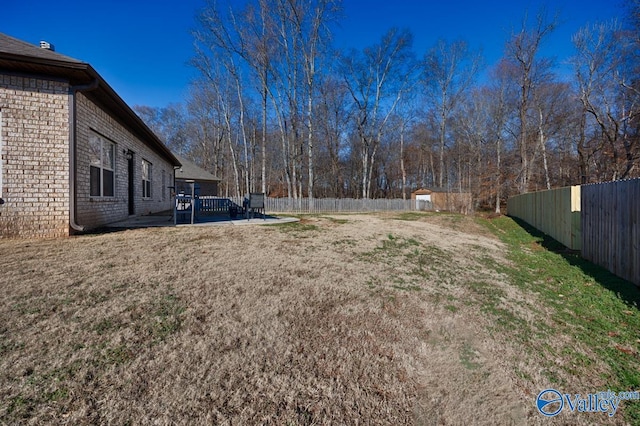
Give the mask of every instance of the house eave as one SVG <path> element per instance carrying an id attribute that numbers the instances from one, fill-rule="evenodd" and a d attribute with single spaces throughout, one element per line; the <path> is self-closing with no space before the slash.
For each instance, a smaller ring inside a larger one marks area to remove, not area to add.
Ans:
<path id="1" fill-rule="evenodd" d="M 0 52 L 0 71 L 26 75 L 47 77 L 67 80 L 71 86 L 88 84 L 94 81 L 98 81 L 97 89 L 85 95 L 112 113 L 119 122 L 146 143 L 157 153 L 174 166 L 181 166 L 180 162 L 156 135 L 99 74 L 90 64 L 71 60 L 69 61 L 23 55 L 6 52 Z"/>

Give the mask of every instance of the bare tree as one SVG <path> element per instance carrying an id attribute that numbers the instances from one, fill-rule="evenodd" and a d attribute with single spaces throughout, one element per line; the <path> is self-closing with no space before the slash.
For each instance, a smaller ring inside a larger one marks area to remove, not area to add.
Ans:
<path id="1" fill-rule="evenodd" d="M 353 101 L 355 124 L 359 143 L 361 182 L 361 197 L 370 199 L 372 175 L 378 149 L 389 118 L 394 111 L 404 92 L 412 83 L 411 75 L 415 69 L 411 47 L 413 37 L 409 31 L 393 28 L 384 35 L 380 43 L 365 49 L 361 53 L 353 52 L 343 57 L 343 76 Z"/>
<path id="2" fill-rule="evenodd" d="M 506 47 L 506 57 L 518 67 L 519 102 L 518 109 L 519 127 L 518 144 L 520 159 L 520 166 L 518 188 L 521 194 L 528 190 L 532 169 L 532 161 L 536 146 L 531 147 L 529 142 L 530 136 L 529 117 L 534 87 L 543 81 L 551 66 L 551 60 L 538 58 L 541 45 L 544 40 L 557 26 L 557 18 L 548 21 L 545 10 L 541 10 L 535 20 L 533 28 L 528 28 L 526 16 L 518 33 L 513 34 Z"/>
<path id="3" fill-rule="evenodd" d="M 424 82 L 429 99 L 434 105 L 434 115 L 439 123 L 439 166 L 440 170 L 438 181 L 440 187 L 444 187 L 445 168 L 444 161 L 447 136 L 447 125 L 456 107 L 473 82 L 480 67 L 481 61 L 481 55 L 471 51 L 465 41 L 447 42 L 441 39 L 424 57 Z"/>
<path id="4" fill-rule="evenodd" d="M 399 143 L 399 163 L 401 178 L 400 188 L 403 200 L 407 198 L 408 181 L 406 159 L 406 138 L 417 118 L 419 113 L 417 106 L 417 101 L 416 96 L 413 96 L 413 90 L 408 90 L 407 95 L 402 98 L 397 108 L 396 118 Z"/>
<path id="5" fill-rule="evenodd" d="M 238 125 L 243 154 L 242 158 L 244 186 L 243 184 L 243 192 L 251 192 L 253 178 L 250 165 L 250 154 L 254 149 L 248 145 L 253 141 L 248 137 L 247 128 L 245 101 L 246 96 L 244 85 L 245 81 L 241 62 L 246 59 L 246 50 L 247 42 L 240 31 L 241 27 L 233 9 L 229 8 L 226 17 L 214 4 L 204 10 L 199 17 L 200 28 L 194 32 L 196 55 L 192 61 L 193 65 L 200 71 L 204 78 L 204 82 L 213 86 L 225 84 L 231 80 L 233 86 L 234 96 L 238 102 L 237 109 L 239 121 Z M 233 147 L 233 136 L 231 132 L 231 113 L 228 107 L 225 113 L 229 134 L 229 144 L 233 157 L 237 157 Z M 229 99 L 219 99 L 226 103 Z"/>
<path id="6" fill-rule="evenodd" d="M 303 197 L 303 183 L 302 179 L 304 140 L 302 133 L 302 120 L 300 114 L 300 107 L 303 83 L 301 65 L 299 59 L 300 39 L 292 22 L 292 10 L 286 0 L 276 0 L 272 11 L 279 55 L 277 61 L 272 64 L 273 80 L 269 90 L 276 115 L 281 138 L 283 162 L 286 169 L 288 197 L 296 199 Z"/>
<path id="7" fill-rule="evenodd" d="M 261 103 L 261 141 L 260 145 L 261 157 L 261 192 L 266 193 L 267 189 L 266 163 L 268 158 L 266 154 L 269 87 L 269 81 L 273 59 L 276 54 L 275 49 L 276 45 L 273 24 L 270 14 L 271 5 L 268 0 L 258 0 L 257 8 L 251 5 L 245 10 L 242 23 L 235 22 L 235 29 L 240 35 L 243 41 L 238 52 L 254 72 L 259 83 L 258 91 L 260 95 Z"/>
<path id="8" fill-rule="evenodd" d="M 637 43 L 633 36 L 623 31 L 622 27 L 616 21 L 604 24 L 599 24 L 581 29 L 573 38 L 578 54 L 573 60 L 580 101 L 583 107 L 584 119 L 583 134 L 579 141 L 578 149 L 583 180 L 587 180 L 589 174 L 587 161 L 598 153 L 606 157 L 607 170 L 605 178 L 613 180 L 626 178 L 632 175 L 637 167 L 638 157 L 638 138 L 633 124 L 640 113 L 640 93 L 636 87 L 636 70 L 634 65 Z M 589 137 L 590 123 L 594 125 L 599 137 Z"/>
<path id="9" fill-rule="evenodd" d="M 297 45 L 299 46 L 298 53 L 302 67 L 306 92 L 306 105 L 305 118 L 307 130 L 306 140 L 307 146 L 307 166 L 308 172 L 307 193 L 311 203 L 313 199 L 314 173 L 314 105 L 316 97 L 316 83 L 318 71 L 318 63 L 321 59 L 321 55 L 329 39 L 328 23 L 335 19 L 336 14 L 339 9 L 337 0 L 286 0 L 293 34 L 299 38 Z"/>
<path id="10" fill-rule="evenodd" d="M 188 127 L 191 140 L 189 155 L 198 164 L 215 175 L 218 175 L 222 165 L 222 153 L 224 146 L 224 135 L 225 133 L 221 111 L 217 104 L 218 99 L 215 91 L 210 91 L 211 87 L 207 85 L 203 90 L 193 90 L 188 103 L 187 108 L 189 116 Z"/>
<path id="11" fill-rule="evenodd" d="M 188 133 L 188 122 L 189 118 L 183 106 L 179 104 L 171 104 L 162 108 L 157 108 L 146 106 L 134 105 L 134 110 L 142 119 L 170 149 L 179 154 L 186 154 L 190 148 L 190 137 Z"/>
<path id="12" fill-rule="evenodd" d="M 495 195 L 495 213 L 501 213 L 501 202 L 503 182 L 502 176 L 503 172 L 502 167 L 505 140 L 510 136 L 509 125 L 511 114 L 510 107 L 513 103 L 511 100 L 517 97 L 513 86 L 510 84 L 513 65 L 509 61 L 502 60 L 494 69 L 491 74 L 491 82 L 487 89 L 486 93 L 489 116 L 489 137 L 493 142 L 496 164 L 494 181 Z"/>
<path id="13" fill-rule="evenodd" d="M 342 197 L 344 194 L 342 154 L 346 144 L 345 135 L 348 123 L 352 119 L 347 112 L 348 91 L 344 83 L 340 80 L 330 76 L 322 81 L 319 85 L 320 99 L 317 108 L 317 118 L 320 123 L 316 132 L 320 141 L 324 141 L 324 145 L 320 151 L 325 153 L 328 163 L 323 167 L 322 162 L 316 170 L 331 189 L 332 197 Z"/>
<path id="14" fill-rule="evenodd" d="M 552 141 L 556 141 L 564 137 L 563 133 L 563 129 L 571 129 L 572 127 L 568 121 L 571 118 L 568 112 L 571 108 L 569 104 L 569 87 L 567 83 L 553 82 L 550 77 L 548 81 L 540 84 L 535 88 L 533 98 L 533 107 L 537 119 L 538 137 L 538 148 L 541 152 L 543 164 L 544 181 L 546 189 L 551 189 L 553 184 L 550 169 L 550 156 L 548 150 L 548 146 Z"/>

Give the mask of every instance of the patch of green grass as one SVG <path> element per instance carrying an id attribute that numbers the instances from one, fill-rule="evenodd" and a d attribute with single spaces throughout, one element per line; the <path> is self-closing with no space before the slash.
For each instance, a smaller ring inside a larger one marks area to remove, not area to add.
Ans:
<path id="1" fill-rule="evenodd" d="M 377 260 L 375 261 L 388 260 L 400 256 L 402 256 L 406 248 L 413 244 L 402 238 L 397 237 L 392 234 L 388 234 L 386 239 L 383 239 L 377 247 L 371 251 L 366 252 L 359 255 L 366 260 Z"/>
<path id="2" fill-rule="evenodd" d="M 391 270 L 393 275 L 404 281 L 396 289 L 413 290 L 422 289 L 426 279 L 436 276 L 445 282 L 451 278 L 455 272 L 450 266 L 451 253 L 434 246 L 426 246 L 414 238 L 406 238 L 394 235 L 389 233 L 374 250 L 359 254 L 360 259 L 370 262 L 383 263 Z"/>
<path id="3" fill-rule="evenodd" d="M 7 338 L 3 336 L 0 336 L 0 356 L 1 356 L 14 350 L 22 350 L 25 346 L 24 342 L 15 341 Z"/>
<path id="4" fill-rule="evenodd" d="M 118 324 L 117 324 L 110 318 L 105 318 L 95 325 L 94 330 L 98 334 L 100 335 L 108 333 L 110 331 L 114 330 L 118 328 Z"/>
<path id="5" fill-rule="evenodd" d="M 387 239 L 383 240 L 381 246 L 375 249 L 381 252 L 386 253 L 390 255 L 399 255 L 403 250 L 408 248 L 412 246 L 418 246 L 421 244 L 414 239 L 406 239 L 399 237 L 397 237 L 392 234 L 388 234 Z"/>
<path id="6" fill-rule="evenodd" d="M 37 405 L 37 402 L 30 398 L 20 395 L 14 397 L 9 401 L 7 409 L 7 414 L 11 415 L 15 418 L 21 418 L 26 419 L 32 416 L 31 414 Z"/>
<path id="7" fill-rule="evenodd" d="M 304 222 L 303 220 L 298 222 L 291 222 L 279 224 L 267 225 L 278 229 L 283 232 L 294 233 L 305 233 L 311 231 L 318 231 L 321 229 L 317 225 Z"/>
<path id="8" fill-rule="evenodd" d="M 50 392 L 45 393 L 43 398 L 45 402 L 55 402 L 60 400 L 65 399 L 68 397 L 68 391 L 66 388 L 62 387 L 54 390 Z"/>
<path id="9" fill-rule="evenodd" d="M 511 283 L 536 298 L 551 311 L 549 319 L 552 325 L 547 331 L 539 323 L 531 333 L 520 333 L 526 325 L 509 319 L 510 328 L 515 326 L 513 334 L 522 340 L 526 337 L 545 359 L 552 361 L 557 355 L 564 359 L 562 368 L 550 363 L 544 374 L 552 384 L 560 385 L 564 384 L 563 374 L 578 376 L 591 373 L 590 369 L 595 365 L 607 365 L 610 371 L 604 379 L 607 387 L 615 391 L 637 390 L 640 386 L 640 312 L 638 308 L 640 301 L 640 291 L 636 286 L 581 258 L 578 253 L 568 250 L 556 241 L 528 226 L 507 217 L 492 219 L 476 219 L 502 240 L 508 247 L 510 264 L 498 267 L 499 271 L 507 275 Z M 540 340 L 561 337 L 577 343 L 555 355 L 549 346 L 539 346 Z M 626 420 L 632 424 L 640 424 L 640 404 L 628 403 L 622 406 Z M 581 352 L 579 346 L 587 346 L 598 358 L 591 360 L 592 355 Z M 503 311 L 492 313 L 497 316 L 504 315 Z"/>
<path id="10" fill-rule="evenodd" d="M 340 219 L 333 217 L 325 216 L 323 216 L 321 217 L 335 224 L 345 224 L 349 223 L 349 220 L 345 219 Z"/>
<path id="11" fill-rule="evenodd" d="M 513 339 L 524 344 L 530 343 L 534 332 L 530 325 L 511 308 L 503 304 L 507 296 L 505 290 L 490 282 L 479 280 L 477 281 L 468 281 L 467 286 L 472 292 L 475 297 L 475 304 L 479 304 L 482 312 L 492 316 L 494 320 L 492 331 L 499 333 L 503 333 L 516 329 L 519 331 L 513 335 Z"/>
<path id="12" fill-rule="evenodd" d="M 156 304 L 153 319 L 155 320 L 151 326 L 151 333 L 157 341 L 164 341 L 169 336 L 177 332 L 181 329 L 182 321 L 181 314 L 186 310 L 176 295 L 169 293 L 161 298 Z"/>
<path id="13" fill-rule="evenodd" d="M 419 247 L 409 252 L 406 256 L 409 261 L 409 264 L 413 265 L 412 273 L 424 278 L 428 277 L 436 271 L 441 278 L 446 278 L 442 276 L 450 273 L 448 264 L 452 256 L 444 250 L 432 245 L 427 246 L 423 246 L 418 243 Z"/>
<path id="14" fill-rule="evenodd" d="M 105 364 L 110 365 L 121 365 L 133 358 L 133 354 L 131 349 L 127 345 L 123 344 L 120 344 L 115 346 L 106 348 L 103 355 L 103 360 Z"/>
<path id="15" fill-rule="evenodd" d="M 422 289 L 420 286 L 414 285 L 407 285 L 395 284 L 397 285 L 393 285 L 390 287 L 397 289 L 397 290 L 408 291 L 422 291 Z"/>
<path id="16" fill-rule="evenodd" d="M 32 315 L 41 313 L 41 308 L 39 304 L 34 301 L 36 300 L 30 300 L 32 301 L 18 302 L 12 305 L 12 310 L 14 310 L 17 314 L 22 315 Z"/>
<path id="17" fill-rule="evenodd" d="M 431 215 L 431 213 L 415 212 L 403 212 L 393 218 L 397 220 L 412 221 L 417 221 L 427 217 Z"/>
<path id="18" fill-rule="evenodd" d="M 464 367 L 470 370 L 476 370 L 482 366 L 478 361 L 478 357 L 477 353 L 473 347 L 469 343 L 465 342 L 461 350 L 460 355 L 460 361 Z"/>
<path id="19" fill-rule="evenodd" d="M 529 381 L 532 381 L 533 379 L 530 374 L 518 368 L 515 369 L 515 374 L 522 379 Z"/>
<path id="20" fill-rule="evenodd" d="M 454 305 L 448 304 L 449 305 L 445 305 L 445 309 L 453 313 L 454 313 L 458 312 L 459 308 Z"/>
<path id="21" fill-rule="evenodd" d="M 53 403 L 64 403 L 70 399 L 70 396 L 67 384 L 71 381 L 77 380 L 79 372 L 86 363 L 82 360 L 76 360 L 70 363 L 48 371 L 39 371 L 30 366 L 21 373 L 24 381 L 23 393 L 19 394 L 8 400 L 5 413 L 15 419 L 31 417 L 32 413 L 44 406 L 49 406 Z"/>
<path id="22" fill-rule="evenodd" d="M 375 290 L 377 288 L 381 285 L 379 278 L 375 277 L 373 277 L 366 282 L 367 287 L 371 290 Z"/>
<path id="23" fill-rule="evenodd" d="M 354 239 L 350 239 L 346 238 L 348 239 L 342 239 L 333 241 L 332 244 L 336 246 L 347 246 L 354 247 L 358 244 L 357 243 Z"/>

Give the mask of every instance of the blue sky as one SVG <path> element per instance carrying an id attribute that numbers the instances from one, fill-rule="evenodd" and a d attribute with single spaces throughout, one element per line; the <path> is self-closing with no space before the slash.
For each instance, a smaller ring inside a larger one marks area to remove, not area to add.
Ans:
<path id="1" fill-rule="evenodd" d="M 56 51 L 91 64 L 129 105 L 146 105 L 160 107 L 184 100 L 188 92 L 188 83 L 196 74 L 187 64 L 193 53 L 190 31 L 195 25 L 195 16 L 206 4 L 205 0 L 140 0 L 78 1 L 6 0 L 0 14 L 0 32 L 36 44 L 43 39 L 55 45 Z M 409 28 L 415 36 L 414 47 L 419 56 L 439 39 L 466 39 L 473 48 L 481 48 L 488 65 L 494 64 L 502 55 L 504 44 L 513 29 L 518 29 L 526 12 L 533 17 L 545 3 L 550 14 L 560 12 L 561 25 L 547 41 L 543 51 L 544 55 L 556 57 L 560 64 L 572 54 L 571 35 L 583 25 L 623 16 L 622 0 L 559 0 L 548 2 L 537 0 L 500 1 L 496 0 L 343 0 L 343 18 L 334 33 L 335 46 L 345 48 L 362 48 L 378 41 L 383 33 L 392 26 Z"/>

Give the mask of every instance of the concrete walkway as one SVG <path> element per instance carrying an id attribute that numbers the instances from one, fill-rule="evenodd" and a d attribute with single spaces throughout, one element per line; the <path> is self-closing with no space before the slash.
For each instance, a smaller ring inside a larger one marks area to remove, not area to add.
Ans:
<path id="1" fill-rule="evenodd" d="M 225 215 L 204 216 L 197 219 L 194 224 L 188 223 L 180 223 L 174 225 L 173 217 L 168 215 L 151 215 L 147 216 L 138 216 L 106 225 L 107 228 L 124 229 L 134 228 L 186 226 L 209 226 L 232 225 L 238 226 L 255 225 L 268 225 L 298 222 L 299 218 L 289 217 L 280 217 L 267 215 L 265 219 L 261 218 L 254 218 L 248 219 L 239 217 L 232 219 Z M 180 222 L 185 222 L 181 217 Z"/>

